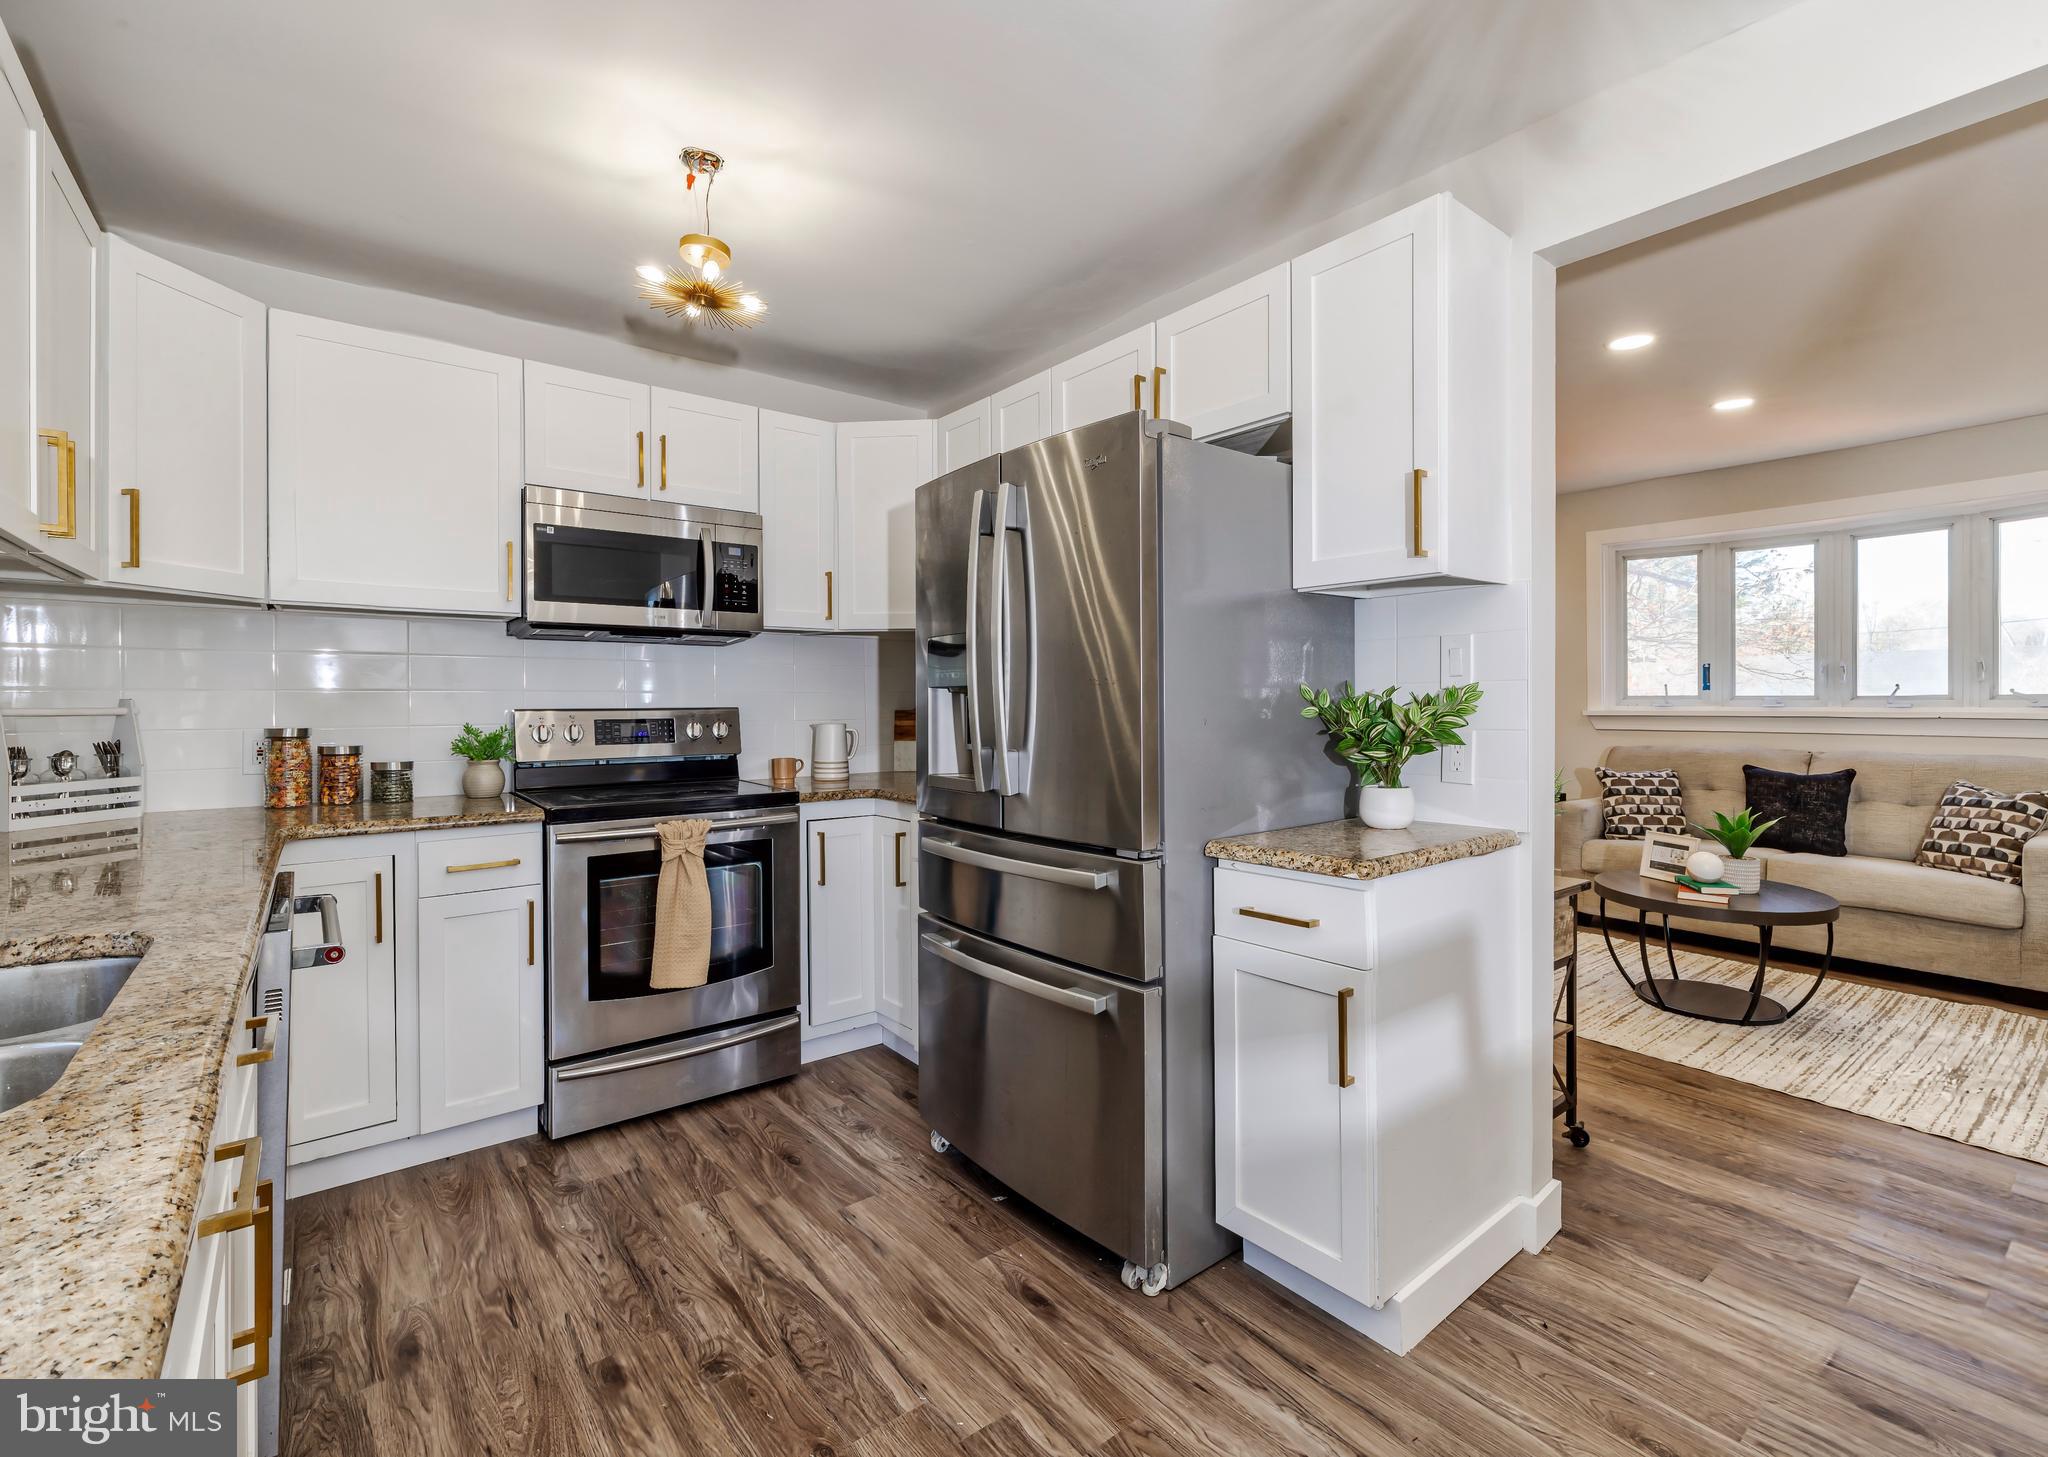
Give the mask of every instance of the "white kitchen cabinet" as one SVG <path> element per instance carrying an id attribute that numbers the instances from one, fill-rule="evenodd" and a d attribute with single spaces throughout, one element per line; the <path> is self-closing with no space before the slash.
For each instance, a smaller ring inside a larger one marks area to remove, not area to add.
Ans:
<path id="1" fill-rule="evenodd" d="M 1162 390 L 1161 417 L 1183 424 L 1199 439 L 1224 435 L 1286 415 L 1290 408 L 1290 358 L 1289 265 L 1284 263 L 1158 320 L 1155 329 Z"/>
<path id="2" fill-rule="evenodd" d="M 266 306 L 113 236 L 106 239 L 106 546 L 103 579 L 114 583 L 261 600 L 266 594 L 267 451 L 266 388 Z"/>
<path id="3" fill-rule="evenodd" d="M 806 825 L 808 958 L 803 1021 L 807 1031 L 859 1017 L 872 1017 L 877 1009 L 876 927 L 881 904 L 876 881 L 876 841 L 873 815 L 810 820 Z"/>
<path id="4" fill-rule="evenodd" d="M 845 630 L 908 630 L 915 627 L 915 490 L 933 477 L 934 422 L 928 419 L 846 423 L 837 426 L 837 517 L 835 627 Z"/>
<path id="5" fill-rule="evenodd" d="M 1505 582 L 1509 573 L 1509 493 L 1505 473 L 1505 368 L 1509 244 L 1502 234 L 1446 194 L 1439 194 L 1293 260 L 1291 286 L 1292 335 L 1294 584 L 1297 588 L 1356 593 L 1378 586 Z"/>
<path id="6" fill-rule="evenodd" d="M 270 315 L 270 590 L 278 603 L 515 616 L 521 458 L 521 360 L 422 339 L 274 310 Z"/>
<path id="7" fill-rule="evenodd" d="M 876 933 L 876 1008 L 885 1026 L 915 1046 L 918 1007 L 917 894 L 917 828 L 916 821 L 876 815 L 871 822 L 874 840 L 873 860 L 877 890 Z"/>
<path id="8" fill-rule="evenodd" d="M 938 419 L 936 430 L 936 455 L 934 475 L 943 475 L 992 454 L 990 419 L 991 401 L 986 397 Z"/>
<path id="9" fill-rule="evenodd" d="M 44 537 L 41 553 L 83 578 L 98 578 L 102 564 L 104 514 L 100 497 L 98 406 L 99 262 L 104 238 L 60 151 L 46 131 L 40 153 L 38 224 L 36 350 L 36 412 L 39 430 L 60 431 L 68 443 L 64 450 L 46 449 L 38 458 L 37 508 L 44 519 L 62 522 L 67 529 Z"/>
<path id="10" fill-rule="evenodd" d="M 397 930 L 394 859 L 390 854 L 303 864 L 294 868 L 298 896 L 334 895 L 345 959 L 293 971 L 291 990 L 292 1037 L 289 1069 L 288 1138 L 295 1154 L 303 1144 L 390 1126 L 399 1120 Z M 294 938 L 304 946 L 323 939 L 317 916 L 301 916 Z"/>
<path id="11" fill-rule="evenodd" d="M 752 407 L 655 386 L 650 394 L 654 457 L 652 498 L 692 505 L 747 512 L 759 511 L 759 411 Z"/>
<path id="12" fill-rule="evenodd" d="M 1155 366 L 1154 328 L 1149 323 L 1052 368 L 1050 373 L 1051 433 L 1058 433 L 1138 408 L 1152 416 L 1153 371 Z"/>
<path id="13" fill-rule="evenodd" d="M 35 409 L 36 218 L 40 184 L 39 152 L 43 126 L 41 110 L 10 43 L 0 33 L 0 534 L 35 551 L 47 539 L 41 531 L 37 494 L 46 448 L 38 436 Z"/>
<path id="14" fill-rule="evenodd" d="M 540 885 L 421 898 L 418 909 L 419 1001 L 419 1132 L 426 1133 L 541 1104 L 544 1090 L 544 987 L 541 960 Z"/>
<path id="15" fill-rule="evenodd" d="M 651 391 L 648 385 L 526 360 L 523 369 L 525 410 L 524 478 L 527 483 L 570 490 L 629 496 L 645 496 L 649 485 L 648 456 L 651 431 Z"/>
<path id="16" fill-rule="evenodd" d="M 243 1168 L 241 1158 L 212 1159 L 212 1151 L 255 1135 L 259 1116 L 254 1066 L 236 1067 L 235 1059 L 243 1049 L 239 1041 L 225 1057 L 218 1078 L 218 1098 L 186 1247 L 186 1265 L 167 1335 L 161 1376 L 174 1379 L 222 1379 L 249 1361 L 249 1353 L 234 1349 L 233 1338 L 238 1331 L 255 1329 L 255 1224 L 201 1232 L 202 1225 L 232 1211 Z M 244 1383 L 236 1395 L 250 1417 L 240 1451 L 254 1452 L 253 1383 Z M 277 1218 L 281 1212 L 274 1207 L 254 1219 Z"/>
<path id="17" fill-rule="evenodd" d="M 989 402 L 990 453 L 999 453 L 1026 445 L 1053 433 L 1051 371 L 1042 371 L 990 396 Z"/>
<path id="18" fill-rule="evenodd" d="M 760 507 L 763 520 L 763 618 L 767 628 L 823 629 L 835 626 L 834 566 L 837 548 L 836 493 L 836 433 L 833 424 L 764 409 L 760 411 Z"/>

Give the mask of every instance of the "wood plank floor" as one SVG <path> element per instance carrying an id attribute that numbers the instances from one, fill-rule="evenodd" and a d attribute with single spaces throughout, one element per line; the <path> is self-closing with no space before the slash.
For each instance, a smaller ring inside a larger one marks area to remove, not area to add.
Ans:
<path id="1" fill-rule="evenodd" d="M 1117 1264 L 1011 1198 L 954 1155 L 932 1155 L 915 1108 L 915 1070 L 878 1049 L 814 1065 L 794 1080 L 558 1144 L 534 1138 L 294 1201 L 294 1297 L 286 1337 L 288 1454 L 692 1454 L 1020 1457 L 1024 1454 L 1444 1454 L 1449 1457 L 1632 1453 L 1833 1457 L 2044 1453 L 2048 1439 L 2048 1169 L 1590 1043 L 1582 1054 L 1589 1150 L 1555 1144 L 1565 1195 L 1563 1232 L 1541 1256 L 1521 1255 L 1406 1359 L 1393 1358 L 1230 1261 L 1153 1301 L 1121 1289 Z"/>

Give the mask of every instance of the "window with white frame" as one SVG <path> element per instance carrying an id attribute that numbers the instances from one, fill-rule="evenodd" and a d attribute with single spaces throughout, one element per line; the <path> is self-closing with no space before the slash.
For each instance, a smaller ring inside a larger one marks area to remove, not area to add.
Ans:
<path id="1" fill-rule="evenodd" d="M 1603 635 L 1610 655 L 1607 700 L 1616 707 L 1706 709 L 1981 707 L 2048 710 L 2048 501 L 2019 508 L 1969 515 L 1895 519 L 1829 529 L 1647 542 L 1614 548 Z"/>

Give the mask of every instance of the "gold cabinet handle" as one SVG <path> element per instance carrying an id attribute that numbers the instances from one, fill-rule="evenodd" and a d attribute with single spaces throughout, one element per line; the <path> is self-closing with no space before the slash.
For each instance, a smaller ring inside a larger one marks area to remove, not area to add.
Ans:
<path id="1" fill-rule="evenodd" d="M 522 863 L 521 858 L 516 857 L 501 860 L 445 866 L 445 872 L 450 874 L 474 872 L 517 867 Z"/>
<path id="2" fill-rule="evenodd" d="M 667 436 L 664 431 L 659 437 L 659 489 L 665 492 L 668 488 L 668 463 Z"/>
<path id="3" fill-rule="evenodd" d="M 1143 408 L 1143 398 L 1142 394 L 1145 378 L 1143 374 L 1133 374 L 1132 379 L 1132 409 L 1142 412 Z"/>
<path id="4" fill-rule="evenodd" d="M 1337 1039 L 1338 1083 L 1341 1088 L 1348 1088 L 1354 1085 L 1356 1078 L 1348 1071 L 1348 1007 L 1354 988 L 1344 987 L 1337 991 Z"/>
<path id="5" fill-rule="evenodd" d="M 826 867 L 826 839 L 824 831 L 817 831 L 818 853 L 818 871 L 816 884 L 822 887 L 827 884 Z"/>
<path id="6" fill-rule="evenodd" d="M 506 601 L 514 601 L 514 594 L 516 574 L 515 567 L 515 543 L 509 539 L 506 543 Z"/>
<path id="7" fill-rule="evenodd" d="M 1420 558 L 1426 558 L 1431 554 L 1424 544 L 1423 483 L 1428 471 L 1418 468 L 1411 472 L 1412 488 L 1413 537 L 1411 555 Z"/>
<path id="8" fill-rule="evenodd" d="M 833 595 L 833 572 L 828 570 L 824 573 L 825 583 L 825 610 L 824 615 L 826 620 L 832 620 L 834 614 Z"/>
<path id="9" fill-rule="evenodd" d="M 636 434 L 637 464 L 636 486 L 644 489 L 645 481 L 645 430 L 638 430 Z"/>
<path id="10" fill-rule="evenodd" d="M 243 1026 L 245 1030 L 259 1032 L 258 1044 L 253 1050 L 241 1053 L 235 1059 L 235 1066 L 243 1067 L 267 1063 L 274 1058 L 276 1030 L 270 1015 L 244 1019 Z"/>
<path id="11" fill-rule="evenodd" d="M 1238 907 L 1237 914 L 1244 917 L 1306 929 L 1314 929 L 1321 925 L 1319 918 L 1300 918 L 1277 913 L 1268 912 L 1249 907 Z"/>
<path id="12" fill-rule="evenodd" d="M 254 1214 L 254 1263 L 255 1269 L 254 1326 L 232 1335 L 231 1349 L 251 1348 L 250 1358 L 246 1366 L 228 1371 L 227 1378 L 239 1385 L 263 1379 L 269 1374 L 269 1352 L 272 1329 L 273 1278 L 272 1273 L 275 1225 L 275 1204 L 273 1183 L 266 1180 L 257 1184 Z"/>
<path id="13" fill-rule="evenodd" d="M 382 877 L 381 872 L 373 873 L 374 888 L 374 944 L 381 944 L 384 938 L 384 903 Z"/>
<path id="14" fill-rule="evenodd" d="M 528 966 L 534 966 L 536 957 L 536 902 L 532 899 L 527 900 L 528 941 Z"/>
<path id="15" fill-rule="evenodd" d="M 203 1237 L 245 1228 L 254 1222 L 258 1195 L 258 1179 L 261 1156 L 261 1136 L 252 1136 L 246 1139 L 227 1142 L 215 1146 L 211 1159 L 218 1163 L 241 1158 L 242 1166 L 236 1194 L 227 1209 L 201 1219 L 196 1227 L 198 1236 Z"/>
<path id="16" fill-rule="evenodd" d="M 907 832 L 898 831 L 894 835 L 894 883 L 897 888 L 907 888 L 907 883 L 903 877 L 902 862 L 902 856 L 904 840 Z"/>
<path id="17" fill-rule="evenodd" d="M 1164 418 L 1162 407 L 1162 384 L 1167 372 L 1164 367 L 1155 366 L 1152 371 L 1151 395 L 1152 409 L 1151 413 L 1155 419 Z"/>
<path id="18" fill-rule="evenodd" d="M 138 569 L 142 566 L 141 551 L 141 517 L 140 492 L 138 488 L 123 488 L 120 494 L 128 499 L 129 532 L 131 540 L 130 555 L 121 564 L 123 568 Z"/>
<path id="19" fill-rule="evenodd" d="M 65 430 L 42 429 L 38 431 L 39 439 L 54 446 L 58 450 L 59 488 L 58 517 L 54 524 L 39 523 L 39 529 L 48 537 L 55 539 L 71 539 L 76 537 L 76 443 Z"/>

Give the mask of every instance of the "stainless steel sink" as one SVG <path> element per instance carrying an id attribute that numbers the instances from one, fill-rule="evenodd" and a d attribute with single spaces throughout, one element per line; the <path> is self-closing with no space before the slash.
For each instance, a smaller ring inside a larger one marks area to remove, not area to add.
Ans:
<path id="1" fill-rule="evenodd" d="M 121 956 L 0 968 L 0 1112 L 16 1107 L 50 1089 L 131 974 L 139 958 Z"/>

